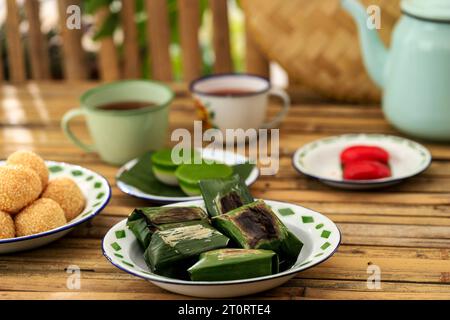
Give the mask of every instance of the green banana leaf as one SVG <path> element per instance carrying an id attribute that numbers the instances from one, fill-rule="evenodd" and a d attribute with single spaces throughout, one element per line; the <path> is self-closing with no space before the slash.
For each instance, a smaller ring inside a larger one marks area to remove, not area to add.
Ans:
<path id="1" fill-rule="evenodd" d="M 188 269 L 190 275 L 190 279 L 194 281 L 223 281 L 255 278 L 274 274 L 278 272 L 278 258 L 276 253 L 272 251 L 266 250 L 227 249 L 218 249 L 201 254 L 198 262 Z"/>
<path id="2" fill-rule="evenodd" d="M 282 243 L 281 252 L 280 254 L 285 258 L 289 260 L 292 264 L 293 265 L 296 261 L 303 247 L 303 243 L 290 231 L 288 229 L 286 237 Z"/>
<path id="3" fill-rule="evenodd" d="M 153 234 L 149 245 L 144 254 L 144 258 L 149 267 L 154 273 L 171 278 L 188 279 L 187 269 L 196 261 L 201 253 L 212 250 L 227 247 L 229 239 L 221 233 L 205 222 L 200 222 L 193 224 L 157 231 Z"/>
<path id="4" fill-rule="evenodd" d="M 152 155 L 152 151 L 142 156 L 132 168 L 123 172 L 118 178 L 118 180 L 123 182 L 140 190 L 145 193 L 159 196 L 174 197 L 185 197 L 186 195 L 179 187 L 169 186 L 160 182 L 155 176 L 152 169 L 153 164 L 151 159 Z M 254 168 L 254 165 L 247 163 L 232 166 L 234 174 L 238 174 L 243 180 L 246 180 Z"/>
<path id="5" fill-rule="evenodd" d="M 129 229 L 135 236 L 139 244 L 144 251 L 147 248 L 150 242 L 153 231 L 151 231 L 144 216 L 138 215 L 133 212 L 129 217 L 127 221 L 127 226 Z"/>
<path id="6" fill-rule="evenodd" d="M 247 204 L 254 202 L 254 199 L 249 190 L 238 174 L 230 178 L 209 180 L 202 180 L 199 184 L 207 210 L 210 216 L 213 217 L 226 213 Z"/>
<path id="7" fill-rule="evenodd" d="M 191 221 L 204 220 L 209 219 L 206 213 L 203 209 L 194 207 L 154 207 L 150 208 L 136 208 L 128 218 L 127 223 L 128 228 L 133 232 L 144 251 L 148 246 L 150 242 L 152 234 L 157 230 L 166 229 L 173 225 L 173 224 Z"/>

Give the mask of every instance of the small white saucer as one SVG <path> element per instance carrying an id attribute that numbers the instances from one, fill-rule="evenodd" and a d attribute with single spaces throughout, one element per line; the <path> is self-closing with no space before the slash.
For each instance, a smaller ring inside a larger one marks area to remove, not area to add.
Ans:
<path id="1" fill-rule="evenodd" d="M 393 185 L 415 176 L 423 172 L 430 166 L 432 159 L 430 152 L 422 145 L 410 140 L 395 136 L 379 134 L 349 134 L 339 136 L 329 137 L 315 141 L 304 146 L 296 151 L 293 157 L 293 165 L 296 170 L 309 177 L 317 179 L 325 184 L 338 188 L 358 190 L 380 188 Z M 343 150 L 354 145 L 362 145 L 377 146 L 386 150 L 390 155 L 390 165 L 392 173 L 391 177 L 382 179 L 353 181 L 343 179 L 340 159 L 340 155 Z"/>

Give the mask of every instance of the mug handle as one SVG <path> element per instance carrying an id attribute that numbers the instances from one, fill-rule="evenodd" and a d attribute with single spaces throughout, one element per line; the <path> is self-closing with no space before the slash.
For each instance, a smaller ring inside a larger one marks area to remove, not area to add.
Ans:
<path id="1" fill-rule="evenodd" d="M 96 149 L 93 145 L 88 145 L 79 140 L 71 130 L 70 127 L 70 121 L 74 118 L 78 116 L 84 116 L 86 115 L 84 110 L 80 109 L 73 109 L 68 112 L 63 116 L 62 123 L 62 128 L 66 136 L 77 146 L 83 150 L 90 153 L 96 151 Z"/>
<path id="2" fill-rule="evenodd" d="M 267 123 L 263 124 L 262 129 L 273 129 L 279 126 L 280 124 L 284 119 L 287 115 L 290 109 L 291 105 L 291 100 L 288 94 L 283 89 L 279 88 L 272 88 L 269 93 L 269 95 L 275 96 L 280 98 L 283 102 L 283 106 L 282 110 L 278 113 L 274 119 Z"/>

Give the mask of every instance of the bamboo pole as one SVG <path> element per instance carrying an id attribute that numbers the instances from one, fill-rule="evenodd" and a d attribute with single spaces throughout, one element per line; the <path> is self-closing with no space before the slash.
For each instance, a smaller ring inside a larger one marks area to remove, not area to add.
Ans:
<path id="1" fill-rule="evenodd" d="M 29 44 L 29 54 L 31 65 L 31 70 L 32 78 L 36 80 L 41 80 L 50 78 L 49 61 L 48 45 L 44 35 L 41 33 L 40 9 L 39 2 L 38 0 L 27 0 L 25 3 L 25 10 L 29 26 L 28 34 Z"/>
<path id="2" fill-rule="evenodd" d="M 146 0 L 146 7 L 149 19 L 148 22 L 148 41 L 150 45 L 151 60 L 152 66 L 152 75 L 155 80 L 170 81 L 174 78 L 173 77 L 169 48 L 170 44 L 170 29 L 169 24 L 167 3 L 166 0 Z"/>
<path id="3" fill-rule="evenodd" d="M 215 56 L 215 60 L 214 71 L 217 73 L 225 73 L 232 72 L 233 68 L 232 64 L 229 29 L 228 12 L 227 0 L 210 0 L 210 4 L 213 18 L 213 41 Z"/>
<path id="4" fill-rule="evenodd" d="M 198 34 L 200 26 L 200 11 L 199 0 L 178 0 L 179 18 L 179 23 L 182 53 L 183 71 L 183 79 L 188 82 L 191 81 L 200 76 L 202 63 Z"/>
<path id="5" fill-rule="evenodd" d="M 250 34 L 249 28 L 248 19 L 246 19 L 245 31 L 246 39 L 246 55 L 245 53 L 246 68 L 247 72 L 258 75 L 268 78 L 270 77 L 270 64 L 268 59 L 263 55 L 252 37 L 251 32 Z"/>
<path id="6" fill-rule="evenodd" d="M 132 78 L 139 78 L 141 75 L 141 70 L 140 68 L 141 64 L 139 51 L 138 36 L 135 18 L 136 12 L 136 5 L 135 1 L 127 0 L 122 0 L 122 9 L 121 13 L 123 30 L 124 32 L 124 77 L 129 79 Z"/>
<path id="7" fill-rule="evenodd" d="M 116 48 L 112 37 L 107 37 L 100 40 L 99 62 L 99 66 L 100 78 L 104 81 L 114 81 L 120 79 L 120 74 L 118 62 L 118 56 Z M 104 7 L 99 10 L 96 14 L 96 23 L 97 29 L 101 27 L 108 16 L 110 12 L 108 8 Z"/>
<path id="8" fill-rule="evenodd" d="M 87 79 L 87 72 L 86 57 L 82 47 L 82 30 L 76 28 L 70 30 L 67 24 L 69 19 L 73 18 L 69 15 L 77 14 L 73 12 L 68 12 L 68 8 L 71 6 L 76 6 L 80 7 L 80 0 L 58 0 L 59 20 L 61 33 L 63 54 L 64 63 L 63 66 L 65 79 L 69 81 L 75 81 Z"/>
<path id="9" fill-rule="evenodd" d="M 6 36 L 8 47 L 7 46 L 9 64 L 10 78 L 11 82 L 16 83 L 23 83 L 26 79 L 26 72 L 24 58 L 24 50 L 21 42 L 21 38 L 19 26 L 20 24 L 18 7 L 16 1 L 17 0 L 7 0 Z"/>

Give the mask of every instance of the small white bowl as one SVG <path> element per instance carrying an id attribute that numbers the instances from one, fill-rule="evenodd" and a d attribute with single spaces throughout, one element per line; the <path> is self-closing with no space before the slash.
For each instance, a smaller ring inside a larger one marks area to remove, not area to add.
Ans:
<path id="1" fill-rule="evenodd" d="M 138 159 L 133 159 L 119 169 L 116 175 L 116 184 L 119 189 L 126 194 L 140 199 L 152 201 L 158 203 L 166 204 L 186 201 L 201 200 L 202 196 L 193 196 L 173 197 L 150 194 L 145 192 L 118 179 L 123 172 L 132 168 L 138 161 Z M 225 151 L 208 149 L 202 149 L 202 158 L 210 160 L 216 160 L 231 166 L 234 165 L 247 163 L 249 159 L 244 156 L 238 154 Z M 260 173 L 259 169 L 255 166 L 245 181 L 246 185 L 249 186 L 256 182 Z"/>
<path id="2" fill-rule="evenodd" d="M 423 172 L 430 166 L 432 159 L 430 152 L 422 145 L 410 140 L 395 136 L 378 134 L 348 134 L 346 135 L 329 137 L 312 142 L 304 146 L 296 151 L 293 157 L 293 165 L 296 170 L 309 177 L 317 179 L 325 184 L 338 188 L 358 190 L 380 188 L 394 185 Z M 392 176 L 384 179 L 368 180 L 362 180 L 356 181 L 343 179 L 340 159 L 340 155 L 343 150 L 354 145 L 364 145 L 375 146 L 383 148 L 390 154 L 390 159 L 389 164 L 392 172 Z"/>
<path id="3" fill-rule="evenodd" d="M 34 249 L 38 247 L 46 245 L 62 237 L 71 231 L 75 227 L 91 219 L 101 212 L 107 205 L 111 197 L 111 189 L 107 180 L 102 176 L 88 169 L 75 165 L 65 163 L 50 161 L 45 161 L 50 171 L 50 180 L 57 178 L 67 177 L 73 180 L 78 185 L 86 199 L 86 205 L 82 213 L 77 217 L 64 226 L 45 232 L 29 236 L 0 240 L 0 254 L 5 254 Z M 0 165 L 4 165 L 6 161 L 0 161 Z"/>
<path id="4" fill-rule="evenodd" d="M 274 288 L 281 285 L 291 279 L 299 272 L 313 267 L 325 261 L 335 253 L 341 241 L 341 235 L 339 229 L 330 219 L 319 213 L 297 205 L 281 202 L 266 200 L 266 202 L 283 222 L 304 244 L 296 263 L 291 269 L 274 275 L 250 279 L 227 281 L 187 281 L 164 277 L 151 272 L 144 261 L 143 252 L 132 232 L 126 226 L 127 219 L 120 222 L 110 229 L 103 240 L 102 246 L 105 257 L 115 266 L 125 272 L 147 280 L 160 287 L 172 292 L 184 295 L 205 298 L 229 298 L 253 294 Z M 172 206 L 196 206 L 204 208 L 203 200 L 173 204 Z"/>

